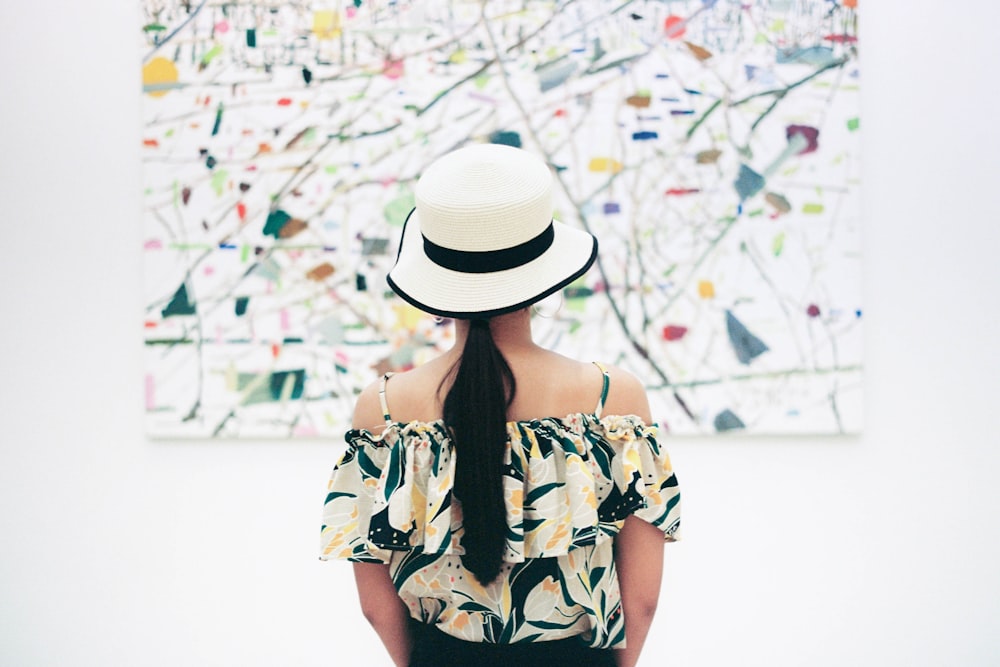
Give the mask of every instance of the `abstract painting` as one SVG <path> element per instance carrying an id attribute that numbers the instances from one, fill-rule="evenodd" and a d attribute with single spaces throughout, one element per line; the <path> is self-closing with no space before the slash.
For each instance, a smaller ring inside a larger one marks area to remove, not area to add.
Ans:
<path id="1" fill-rule="evenodd" d="M 468 143 L 493 142 L 523 147 L 544 157 L 555 175 L 557 218 L 595 233 L 600 243 L 600 262 L 533 320 L 538 342 L 567 355 L 617 364 L 644 380 L 660 428 L 672 434 L 852 433 L 861 429 L 862 345 L 857 0 L 515 0 L 465 1 L 143 0 L 140 30 L 143 97 L 145 407 L 149 434 L 161 437 L 336 437 L 348 426 L 356 394 L 380 373 L 419 365 L 451 345 L 452 328 L 396 299 L 384 282 L 421 171 L 438 156 Z"/>

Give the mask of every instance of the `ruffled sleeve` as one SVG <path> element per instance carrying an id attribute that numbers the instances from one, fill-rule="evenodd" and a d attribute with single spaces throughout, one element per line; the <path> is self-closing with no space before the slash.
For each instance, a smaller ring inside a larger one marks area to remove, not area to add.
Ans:
<path id="1" fill-rule="evenodd" d="M 601 450 L 606 445 L 612 452 L 611 477 L 620 483 L 602 503 L 602 514 L 608 521 L 619 521 L 632 514 L 662 530 L 666 541 L 677 541 L 680 537 L 680 490 L 667 452 L 656 439 L 656 425 L 648 426 L 636 416 L 609 416 L 602 420 L 604 442 L 595 444 L 595 449 Z"/>
<path id="2" fill-rule="evenodd" d="M 334 469 L 328 485 L 322 513 L 320 560 L 345 559 L 362 562 L 387 562 L 377 550 L 369 550 L 366 540 L 372 504 L 372 486 L 366 483 L 372 478 L 371 471 L 374 467 L 368 459 L 362 466 L 361 457 L 369 459 L 370 455 L 365 449 L 365 443 L 374 444 L 362 431 L 353 430 L 346 433 L 347 449 Z M 369 474 L 364 474 L 367 467 Z"/>
<path id="3" fill-rule="evenodd" d="M 332 473 L 322 515 L 320 559 L 345 559 L 358 562 L 388 563 L 393 551 L 409 550 L 415 547 L 438 553 L 459 553 L 451 542 L 452 525 L 451 492 L 454 475 L 454 459 L 442 425 L 415 423 L 407 425 L 392 424 L 378 437 L 365 430 L 351 430 L 345 435 L 349 447 Z"/>

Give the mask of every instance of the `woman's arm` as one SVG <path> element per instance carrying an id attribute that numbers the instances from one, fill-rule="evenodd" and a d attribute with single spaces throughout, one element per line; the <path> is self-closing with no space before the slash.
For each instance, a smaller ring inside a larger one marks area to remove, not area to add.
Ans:
<path id="1" fill-rule="evenodd" d="M 354 574 L 363 615 L 376 632 L 389 653 L 395 665 L 404 667 L 408 665 L 411 653 L 411 640 L 408 629 L 409 615 L 405 605 L 398 596 L 389 574 L 388 565 L 373 563 L 354 563 Z"/>
<path id="2" fill-rule="evenodd" d="M 408 665 L 411 652 L 411 640 L 408 627 L 409 615 L 405 605 L 399 597 L 391 579 L 388 565 L 377 563 L 354 563 L 354 575 L 363 615 L 376 632 L 389 653 L 395 665 L 404 667 Z M 375 382 L 368 386 L 357 399 L 352 424 L 353 428 L 377 428 L 384 422 L 378 396 L 379 383 Z"/>
<path id="3" fill-rule="evenodd" d="M 618 667 L 632 667 L 636 665 L 654 616 L 660 591 L 663 563 L 664 535 L 660 529 L 634 516 L 628 516 L 615 542 L 615 562 L 620 586 L 626 633 L 626 648 L 615 652 Z"/>
<path id="4" fill-rule="evenodd" d="M 628 516 L 615 542 L 615 561 L 621 593 L 626 633 L 626 648 L 615 652 L 618 667 L 633 667 L 637 662 L 653 619 L 659 597 L 663 567 L 664 535 L 660 529 L 635 516 Z M 636 414 L 647 424 L 652 424 L 648 398 L 642 385 L 633 375 L 621 369 L 609 367 L 611 378 L 609 395 L 605 407 L 605 414 Z"/>

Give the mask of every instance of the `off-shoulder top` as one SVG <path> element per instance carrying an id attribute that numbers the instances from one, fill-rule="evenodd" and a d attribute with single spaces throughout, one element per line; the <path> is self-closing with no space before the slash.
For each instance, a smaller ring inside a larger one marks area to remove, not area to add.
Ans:
<path id="1" fill-rule="evenodd" d="M 385 398 L 386 374 L 379 392 L 387 427 L 378 435 L 360 428 L 346 432 L 347 449 L 332 473 L 322 513 L 321 558 L 388 564 L 394 585 L 413 618 L 466 641 L 504 643 L 557 640 L 579 634 L 593 648 L 624 648 L 624 622 L 612 544 L 627 517 L 632 514 L 660 528 L 668 542 L 679 539 L 681 494 L 667 454 L 655 438 L 656 428 L 633 415 L 601 417 L 610 381 L 604 367 L 602 394 L 594 413 L 509 422 L 503 482 L 508 530 L 501 576 L 484 587 L 462 566 L 462 504 L 452 493 L 457 452 L 442 421 L 392 422 Z"/>

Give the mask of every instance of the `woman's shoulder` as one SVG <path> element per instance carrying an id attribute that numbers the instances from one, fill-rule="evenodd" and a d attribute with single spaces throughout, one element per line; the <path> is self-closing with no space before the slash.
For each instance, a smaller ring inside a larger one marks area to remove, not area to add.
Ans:
<path id="1" fill-rule="evenodd" d="M 565 371 L 558 375 L 562 382 L 587 396 L 604 396 L 600 412 L 605 415 L 637 415 L 647 422 L 651 422 L 648 400 L 645 387 L 638 377 L 629 371 L 614 365 L 599 360 L 583 361 L 562 357 Z M 606 375 L 608 383 L 604 384 L 602 375 Z"/>
<path id="2" fill-rule="evenodd" d="M 358 395 L 351 428 L 372 430 L 381 428 L 388 422 L 417 420 L 431 421 L 439 417 L 441 397 L 440 389 L 450 367 L 450 362 L 441 356 L 424 364 L 405 371 L 389 373 L 386 381 L 383 376 L 371 383 Z"/>
<path id="3" fill-rule="evenodd" d="M 600 364 L 607 372 L 609 379 L 608 393 L 604 406 L 603 413 L 609 415 L 635 415 L 643 419 L 647 424 L 652 422 L 646 388 L 639 378 L 627 370 L 612 365 Z"/>
<path id="4" fill-rule="evenodd" d="M 366 386 L 358 396 L 356 400 L 352 421 L 352 429 L 375 430 L 382 427 L 385 422 L 378 395 L 383 380 L 379 379 Z"/>

